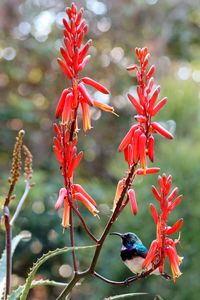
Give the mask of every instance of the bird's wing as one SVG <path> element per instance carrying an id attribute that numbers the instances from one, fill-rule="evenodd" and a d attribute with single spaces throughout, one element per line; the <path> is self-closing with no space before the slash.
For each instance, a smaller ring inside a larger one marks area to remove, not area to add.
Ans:
<path id="1" fill-rule="evenodd" d="M 137 245 L 133 248 L 136 248 L 134 250 L 136 255 L 140 256 L 144 258 L 146 258 L 148 251 L 148 250 L 145 246 L 141 244 L 142 245 L 138 244 L 140 245 Z"/>
<path id="2" fill-rule="evenodd" d="M 135 245 L 132 247 L 128 249 L 121 250 L 121 257 L 123 261 L 124 261 L 128 259 L 129 260 L 135 257 L 139 257 L 138 256 L 145 258 L 147 256 L 148 250 L 144 245 L 140 244 L 139 245 Z"/>

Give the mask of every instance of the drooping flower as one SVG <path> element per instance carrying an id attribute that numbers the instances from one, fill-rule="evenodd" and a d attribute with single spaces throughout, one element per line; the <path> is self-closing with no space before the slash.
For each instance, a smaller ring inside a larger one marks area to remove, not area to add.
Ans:
<path id="1" fill-rule="evenodd" d="M 78 199 L 78 201 L 83 203 L 90 212 L 95 216 L 97 215 L 99 211 L 98 211 L 96 207 L 96 203 L 90 195 L 85 191 L 81 185 L 76 184 L 72 184 L 71 189 L 71 198 L 72 202 L 76 202 Z M 62 225 L 65 229 L 66 228 L 70 225 L 69 219 L 70 221 L 70 205 L 69 190 L 68 190 L 64 187 L 60 189 L 59 194 L 55 207 L 57 210 L 60 209 L 64 202 L 63 218 L 62 221 Z"/>
<path id="2" fill-rule="evenodd" d="M 127 68 L 128 71 L 136 71 L 136 76 L 138 85 L 137 88 L 137 97 L 135 97 L 129 93 L 128 98 L 135 109 L 137 113 L 134 117 L 137 123 L 138 124 L 133 125 L 126 135 L 123 139 L 119 146 L 119 150 L 124 152 L 125 159 L 130 167 L 131 165 L 136 164 L 140 161 L 140 168 L 144 170 L 143 175 L 149 174 L 145 171 L 147 168 L 147 156 L 152 163 L 154 160 L 154 134 L 157 133 L 168 139 L 172 139 L 173 135 L 157 122 L 152 122 L 152 118 L 162 109 L 167 102 L 167 98 L 166 97 L 162 99 L 156 104 L 160 92 L 160 88 L 158 85 L 153 91 L 154 81 L 152 76 L 155 71 L 155 66 L 153 65 L 148 69 L 150 54 L 147 47 L 143 48 L 136 48 L 135 52 L 139 62 L 139 65 L 133 65 Z M 140 175 L 143 174 L 139 170 Z M 152 168 L 152 173 L 154 173 Z"/>
<path id="3" fill-rule="evenodd" d="M 160 213 L 158 213 L 155 205 L 151 204 L 150 207 L 150 211 L 153 217 L 154 221 L 156 225 L 156 231 L 157 233 L 156 240 L 153 241 L 151 245 L 146 258 L 143 264 L 143 268 L 146 269 L 150 264 L 155 265 L 155 258 L 159 257 L 160 260 L 159 265 L 159 269 L 162 274 L 164 271 L 164 266 L 166 258 L 170 259 L 169 260 L 174 282 L 182 274 L 180 270 L 180 265 L 183 259 L 177 254 L 176 245 L 179 241 L 179 239 L 174 240 L 169 236 L 179 231 L 183 223 L 183 219 L 179 219 L 173 226 L 168 226 L 168 219 L 169 215 L 174 208 L 180 203 L 182 199 L 182 195 L 177 196 L 178 188 L 174 188 L 170 194 L 172 183 L 172 177 L 170 174 L 168 177 L 164 174 L 158 177 L 159 190 L 154 186 L 152 186 L 152 190 L 153 194 L 160 205 Z"/>

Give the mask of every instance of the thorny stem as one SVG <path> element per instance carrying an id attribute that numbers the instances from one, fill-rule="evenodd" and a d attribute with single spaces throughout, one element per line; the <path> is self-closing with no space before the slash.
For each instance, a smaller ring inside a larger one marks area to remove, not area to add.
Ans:
<path id="1" fill-rule="evenodd" d="M 8 295 L 9 295 L 11 286 L 11 268 L 12 264 L 11 251 L 12 230 L 12 228 L 10 224 L 10 216 L 9 207 L 6 205 L 4 205 L 4 221 L 6 233 L 5 232 L 6 238 L 6 285 L 4 299 L 6 300 Z"/>

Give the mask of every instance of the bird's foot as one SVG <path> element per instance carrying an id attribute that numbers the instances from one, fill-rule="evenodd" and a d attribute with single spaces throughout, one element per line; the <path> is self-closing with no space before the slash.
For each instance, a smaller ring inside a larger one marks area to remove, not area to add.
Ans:
<path id="1" fill-rule="evenodd" d="M 130 277 L 125 280 L 125 285 L 128 286 L 129 286 L 129 284 L 139 276 L 136 275 L 131 277 Z"/>
<path id="2" fill-rule="evenodd" d="M 162 273 L 161 276 L 167 280 L 171 280 L 172 279 L 171 276 L 166 273 Z"/>
<path id="3" fill-rule="evenodd" d="M 145 278 L 146 276 L 145 272 L 141 272 L 140 274 L 140 278 Z"/>

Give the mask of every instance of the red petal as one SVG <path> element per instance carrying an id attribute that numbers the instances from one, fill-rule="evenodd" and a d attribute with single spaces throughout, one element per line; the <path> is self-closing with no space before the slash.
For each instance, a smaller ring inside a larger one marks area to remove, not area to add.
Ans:
<path id="1" fill-rule="evenodd" d="M 161 196 L 154 185 L 152 185 L 152 192 L 157 200 L 160 202 L 162 200 Z"/>
<path id="2" fill-rule="evenodd" d="M 139 136 L 140 136 L 142 132 L 140 128 L 139 128 L 134 131 L 133 140 L 133 159 L 135 163 L 137 163 L 139 158 Z"/>
<path id="3" fill-rule="evenodd" d="M 74 196 L 77 199 L 82 202 L 93 215 L 96 216 L 98 213 L 99 212 L 93 204 L 89 201 L 88 200 L 83 194 L 79 193 L 75 193 Z"/>
<path id="4" fill-rule="evenodd" d="M 72 72 L 71 71 L 65 63 L 59 58 L 57 60 L 61 68 L 69 79 L 71 80 L 72 78 Z"/>
<path id="5" fill-rule="evenodd" d="M 158 96 L 160 92 L 160 87 L 158 86 L 154 91 L 150 99 L 149 100 L 149 104 L 148 111 L 151 115 L 154 105 L 156 102 L 158 98 Z"/>
<path id="6" fill-rule="evenodd" d="M 93 106 L 93 101 L 91 97 L 88 92 L 83 83 L 79 83 L 78 88 L 83 97 L 87 103 L 91 106 Z"/>
<path id="7" fill-rule="evenodd" d="M 81 160 L 83 156 L 83 152 L 82 151 L 78 153 L 78 155 L 73 158 L 71 163 L 70 164 L 67 175 L 68 178 L 71 178 L 75 169 L 76 169 Z"/>
<path id="8" fill-rule="evenodd" d="M 67 195 L 67 191 L 66 188 L 61 188 L 59 192 L 59 195 L 55 205 L 56 210 L 57 210 L 62 206 L 64 199 Z"/>
<path id="9" fill-rule="evenodd" d="M 85 66 L 88 62 L 91 56 L 90 55 L 86 56 L 83 60 L 83 62 L 79 65 L 78 70 L 79 71 L 83 70 Z"/>
<path id="10" fill-rule="evenodd" d="M 142 265 L 142 269 L 143 267 L 144 269 L 148 267 L 153 260 L 155 256 L 157 248 L 158 245 L 156 240 L 154 240 L 151 244 L 150 248 L 144 261 Z"/>
<path id="11" fill-rule="evenodd" d="M 72 64 L 72 61 L 68 54 L 65 50 L 65 49 L 61 47 L 60 50 L 61 53 L 66 62 L 66 64 L 70 66 L 71 68 Z"/>
<path id="12" fill-rule="evenodd" d="M 182 200 L 183 196 L 184 195 L 180 195 L 169 205 L 168 210 L 171 211 L 178 205 L 179 205 Z"/>
<path id="13" fill-rule="evenodd" d="M 65 27 L 68 32 L 71 32 L 71 28 L 66 19 L 63 19 L 63 23 Z"/>
<path id="14" fill-rule="evenodd" d="M 163 106 L 167 103 L 168 99 L 166 97 L 161 100 L 160 101 L 153 109 L 151 113 L 151 116 L 155 116 L 158 112 L 158 111 L 162 109 Z"/>
<path id="15" fill-rule="evenodd" d="M 118 150 L 120 152 L 124 150 L 128 145 L 129 144 L 131 143 L 131 140 L 135 131 L 138 127 L 138 125 L 133 125 L 127 133 L 120 144 Z"/>
<path id="16" fill-rule="evenodd" d="M 163 127 L 157 122 L 153 122 L 151 125 L 152 127 L 155 131 L 168 139 L 173 139 L 173 135 Z"/>
<path id="17" fill-rule="evenodd" d="M 155 71 L 155 67 L 156 66 L 152 65 L 146 75 L 146 79 L 149 80 L 152 75 L 153 75 Z"/>
<path id="18" fill-rule="evenodd" d="M 136 215 L 138 210 L 136 197 L 135 195 L 135 191 L 133 189 L 129 189 L 128 192 L 129 199 L 132 211 L 134 215 Z"/>
<path id="19" fill-rule="evenodd" d="M 74 55 L 74 49 L 72 43 L 69 39 L 70 38 L 65 38 L 64 41 L 64 43 L 66 47 L 70 57 L 73 59 Z"/>
<path id="20" fill-rule="evenodd" d="M 64 106 L 66 97 L 67 95 L 70 91 L 68 89 L 64 89 L 59 100 L 56 110 L 55 115 L 56 118 L 60 117 L 63 111 Z"/>
<path id="21" fill-rule="evenodd" d="M 130 71 L 134 70 L 138 68 L 137 65 L 132 65 L 126 68 L 129 72 Z"/>
<path id="22" fill-rule="evenodd" d="M 128 94 L 128 97 L 131 102 L 134 106 L 139 114 L 144 114 L 144 109 L 143 108 L 137 100 L 130 94 Z"/>
<path id="23" fill-rule="evenodd" d="M 142 175 L 151 174 L 158 173 L 160 170 L 160 168 L 155 167 L 153 168 L 146 168 L 145 170 L 143 169 L 138 169 L 136 172 L 137 175 Z"/>
<path id="24" fill-rule="evenodd" d="M 183 219 L 182 218 L 180 219 L 170 228 L 166 230 L 166 234 L 170 235 L 171 234 L 176 233 L 174 232 L 180 231 L 178 230 L 182 227 L 183 223 Z"/>
<path id="25" fill-rule="evenodd" d="M 87 42 L 83 47 L 79 53 L 79 64 L 82 63 L 82 62 L 85 57 L 85 56 L 87 53 L 89 49 L 92 44 L 92 40 L 91 39 L 87 41 Z"/>
<path id="26" fill-rule="evenodd" d="M 75 192 L 79 192 L 80 193 L 85 197 L 86 197 L 88 201 L 89 201 L 95 206 L 96 206 L 96 202 L 94 200 L 85 190 L 81 185 L 77 184 L 73 184 L 72 188 L 73 188 Z"/>
<path id="27" fill-rule="evenodd" d="M 159 219 L 158 213 L 156 207 L 152 204 L 150 204 L 150 210 L 154 220 L 155 224 L 159 223 L 158 222 L 158 217 Z"/>
<path id="28" fill-rule="evenodd" d="M 89 85 L 95 88 L 101 92 L 105 94 L 109 94 L 109 92 L 104 86 L 92 79 L 88 77 L 84 77 L 83 79 L 82 77 L 82 80 L 84 83 Z"/>
<path id="29" fill-rule="evenodd" d="M 149 137 L 148 144 L 148 154 L 149 158 L 153 163 L 154 161 L 154 137 L 152 135 Z"/>
<path id="30" fill-rule="evenodd" d="M 145 170 L 146 166 L 146 136 L 143 132 L 139 137 L 138 144 L 139 142 L 139 150 L 140 164 L 141 168 L 144 168 Z"/>
<path id="31" fill-rule="evenodd" d="M 178 188 L 176 188 L 178 187 L 174 188 L 172 192 L 170 194 L 167 199 L 168 202 L 171 202 L 176 196 L 178 192 Z"/>

